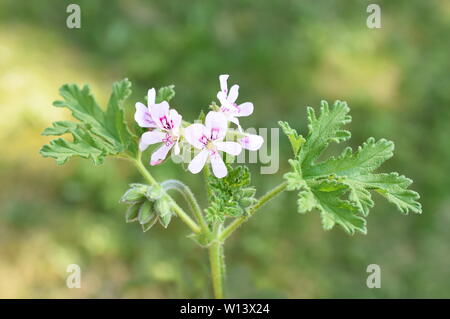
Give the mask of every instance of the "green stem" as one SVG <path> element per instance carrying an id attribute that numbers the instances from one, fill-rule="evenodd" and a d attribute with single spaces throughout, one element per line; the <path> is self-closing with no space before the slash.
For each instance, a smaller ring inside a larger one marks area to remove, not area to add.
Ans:
<path id="1" fill-rule="evenodd" d="M 133 160 L 133 161 L 135 165 L 139 171 L 143 176 L 150 184 L 151 185 L 157 185 L 158 183 L 152 176 L 145 167 L 142 163 L 141 158 L 141 153 L 139 153 L 138 158 Z"/>
<path id="2" fill-rule="evenodd" d="M 169 195 L 165 194 L 171 203 L 171 207 L 180 219 L 195 233 L 200 233 L 201 229 L 184 211 Z M 159 185 L 158 183 L 152 176 L 141 162 L 141 155 L 139 152 L 138 158 L 133 160 L 137 168 L 143 176 L 149 183 L 151 185 Z"/>
<path id="3" fill-rule="evenodd" d="M 216 240 L 209 245 L 209 253 L 210 265 L 214 295 L 216 299 L 223 299 L 223 274 L 222 269 L 223 271 L 222 262 L 223 262 L 222 245 L 223 245 L 220 241 Z"/>
<path id="4" fill-rule="evenodd" d="M 189 206 L 201 228 L 204 233 L 208 235 L 211 232 L 205 220 L 200 207 L 194 195 L 189 187 L 180 181 L 176 180 L 168 180 L 161 183 L 161 186 L 166 190 L 172 189 L 176 190 L 183 195 L 184 199 L 188 202 Z"/>
<path id="5" fill-rule="evenodd" d="M 252 206 L 248 210 L 246 215 L 239 218 L 235 220 L 226 227 L 220 234 L 218 238 L 221 242 L 225 241 L 231 234 L 245 222 L 261 207 L 273 198 L 285 190 L 287 186 L 287 182 L 283 182 L 268 192 L 264 195 Z"/>

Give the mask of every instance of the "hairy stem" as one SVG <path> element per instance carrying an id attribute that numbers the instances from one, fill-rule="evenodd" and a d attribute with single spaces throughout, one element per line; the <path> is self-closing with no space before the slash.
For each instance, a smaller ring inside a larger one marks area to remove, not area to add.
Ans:
<path id="1" fill-rule="evenodd" d="M 161 183 L 161 186 L 166 190 L 174 189 L 181 193 L 184 198 L 189 204 L 190 208 L 194 215 L 202 230 L 205 234 L 209 234 L 210 230 L 206 222 L 201 209 L 194 195 L 189 187 L 180 181 L 176 180 L 168 180 Z"/>
<path id="2" fill-rule="evenodd" d="M 264 195 L 252 206 L 247 210 L 247 214 L 235 220 L 226 227 L 219 235 L 218 239 L 223 242 L 238 228 L 252 216 L 256 211 L 273 198 L 285 190 L 287 186 L 287 182 L 283 182 L 268 192 Z"/>
<path id="3" fill-rule="evenodd" d="M 176 202 L 166 193 L 165 196 L 170 200 L 171 206 L 173 210 L 182 221 L 195 233 L 200 233 L 201 229 L 196 222 L 192 220 Z M 143 176 L 149 183 L 151 185 L 158 185 L 158 183 L 148 171 L 142 163 L 140 153 L 138 158 L 133 160 L 134 164 Z"/>
<path id="4" fill-rule="evenodd" d="M 209 246 L 209 253 L 210 265 L 212 281 L 214 296 L 217 299 L 222 299 L 223 297 L 223 253 L 222 248 L 223 250 L 222 244 L 223 245 L 220 241 L 216 240 Z"/>

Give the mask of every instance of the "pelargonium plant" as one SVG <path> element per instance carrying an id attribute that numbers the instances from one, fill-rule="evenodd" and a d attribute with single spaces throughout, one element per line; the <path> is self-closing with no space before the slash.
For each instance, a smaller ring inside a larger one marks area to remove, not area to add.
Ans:
<path id="1" fill-rule="evenodd" d="M 212 103 L 206 116 L 202 113 L 194 123 L 188 122 L 170 104 L 175 94 L 173 86 L 148 90 L 146 105 L 140 102 L 135 103 L 134 125 L 128 126 L 125 116 L 125 101 L 131 93 L 131 84 L 127 79 L 114 83 L 111 96 L 105 110 L 98 106 L 87 85 L 82 88 L 72 84 L 63 85 L 59 91 L 64 100 L 54 102 L 54 106 L 68 108 L 77 121 L 57 121 L 42 134 L 56 136 L 72 134 L 72 141 L 60 137 L 43 146 L 40 152 L 44 157 L 53 157 L 60 166 L 74 156 L 92 159 L 95 164 L 102 164 L 106 156 L 128 159 L 143 176 L 145 183 L 133 183 L 120 200 L 128 206 L 125 216 L 127 222 L 137 222 L 145 232 L 158 223 L 166 228 L 175 215 L 193 232 L 190 236 L 199 246 L 208 249 L 214 297 L 223 298 L 223 280 L 225 275 L 224 246 L 227 239 L 265 204 L 283 191 L 297 191 L 298 212 L 302 214 L 314 210 L 319 211 L 324 229 L 328 230 L 339 224 L 349 235 L 358 232 L 366 234 L 366 218 L 374 203 L 370 193 L 378 193 L 405 214 L 409 212 L 422 213 L 417 192 L 407 189 L 413 181 L 397 173 L 375 173 L 381 164 L 393 156 L 394 143 L 386 140 L 370 138 L 354 152 L 349 146 L 337 157 L 321 158 L 323 153 L 332 142 L 340 143 L 350 139 L 350 132 L 342 128 L 346 124 L 350 123 L 349 108 L 345 102 L 337 101 L 331 106 L 323 100 L 318 114 L 312 107 L 307 108 L 308 120 L 308 134 L 304 138 L 286 122 L 278 123 L 289 141 L 292 149 L 292 158 L 288 160 L 292 169 L 281 178 L 279 184 L 257 199 L 255 187 L 251 186 L 249 169 L 245 166 L 232 166 L 232 160 L 244 150 L 256 151 L 265 143 L 261 136 L 246 133 L 241 125 L 242 118 L 252 115 L 254 108 L 251 102 L 237 103 L 239 85 L 227 86 L 228 75 L 219 75 L 218 103 Z M 181 181 L 174 179 L 159 182 L 150 174 L 172 154 L 181 156 L 182 150 L 193 156 L 186 169 L 195 175 L 203 170 L 209 207 L 202 209 L 190 188 Z M 188 210 L 183 209 L 169 194 L 173 190 L 182 194 L 187 203 Z M 153 150 L 148 164 L 141 161 L 142 155 L 150 146 Z"/>

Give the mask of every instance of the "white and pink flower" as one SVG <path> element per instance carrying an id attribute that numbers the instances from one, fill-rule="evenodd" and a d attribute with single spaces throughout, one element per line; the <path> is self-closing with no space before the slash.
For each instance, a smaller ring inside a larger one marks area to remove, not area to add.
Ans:
<path id="1" fill-rule="evenodd" d="M 201 124 L 192 124 L 184 130 L 184 137 L 186 141 L 201 151 L 192 160 L 188 166 L 188 170 L 193 173 L 196 174 L 201 171 L 209 157 L 211 164 L 213 173 L 216 177 L 221 178 L 227 175 L 227 169 L 220 153 L 222 151 L 235 156 L 239 155 L 242 150 L 242 146 L 238 143 L 234 142 L 224 142 L 228 127 L 228 121 L 224 114 L 210 111 L 205 118 L 205 125 Z"/>
<path id="2" fill-rule="evenodd" d="M 227 120 L 237 125 L 241 130 L 239 122 L 238 117 L 250 116 L 253 112 L 254 107 L 251 102 L 245 102 L 238 105 L 236 102 L 239 92 L 239 87 L 237 84 L 233 85 L 228 91 L 228 86 L 227 82 L 229 75 L 225 74 L 219 75 L 220 86 L 221 90 L 217 93 L 217 97 L 221 104 L 220 108 L 220 112 L 226 116 Z"/>
<path id="3" fill-rule="evenodd" d="M 139 149 L 143 151 L 153 144 L 162 143 L 162 145 L 152 154 L 150 164 L 155 165 L 159 164 L 164 160 L 171 149 L 174 148 L 175 155 L 180 153 L 179 141 L 182 116 L 174 109 L 169 109 L 169 105 L 166 101 L 156 104 L 154 103 L 155 93 L 154 89 L 149 90 L 148 99 L 149 108 L 144 108 L 140 105 L 136 104 L 135 120 L 141 127 L 155 128 L 142 134 L 139 144 Z"/>
<path id="4" fill-rule="evenodd" d="M 241 144 L 242 148 L 252 151 L 256 151 L 261 147 L 264 142 L 264 140 L 261 136 L 253 134 L 249 134 L 245 133 L 243 137 L 237 140 Z"/>
<path id="5" fill-rule="evenodd" d="M 150 113 L 151 108 L 158 104 L 156 104 L 156 92 L 154 88 L 148 90 L 147 99 L 147 106 L 140 102 L 137 102 L 135 105 L 136 111 L 134 115 L 134 118 L 140 127 L 147 128 L 157 128 L 156 124 L 153 120 Z"/>

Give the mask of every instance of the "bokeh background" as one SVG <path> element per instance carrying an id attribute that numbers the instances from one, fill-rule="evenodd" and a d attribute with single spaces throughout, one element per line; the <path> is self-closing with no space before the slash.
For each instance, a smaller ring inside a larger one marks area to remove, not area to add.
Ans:
<path id="1" fill-rule="evenodd" d="M 131 116 L 135 100 L 142 100 L 148 88 L 175 83 L 177 94 L 173 104 L 188 119 L 192 119 L 216 97 L 219 73 L 230 73 L 232 82 L 241 84 L 241 100 L 254 101 L 255 115 L 243 121 L 245 127 L 276 127 L 276 120 L 286 120 L 305 133 L 306 105 L 317 106 L 321 100 L 347 100 L 352 109 L 352 146 L 356 146 L 370 136 L 394 140 L 397 155 L 382 167 L 386 171 L 395 170 L 414 179 L 413 188 L 421 193 L 424 214 L 403 216 L 378 197 L 368 220 L 368 235 L 347 236 L 340 228 L 323 232 L 317 212 L 300 215 L 296 212 L 296 194 L 286 193 L 268 205 L 227 243 L 227 291 L 229 297 L 310 298 L 411 298 L 450 297 L 450 177 L 450 57 L 450 2 L 435 0 L 376 1 L 382 8 L 382 29 L 367 29 L 366 24 L 368 1 L 253 1 L 247 0 L 207 1 L 101 1 L 1 0 L 0 9 L 0 298 L 76 298 L 81 297 L 156 298 L 209 297 L 211 293 L 206 252 L 193 244 L 184 225 L 176 219 L 167 230 L 157 227 L 144 234 L 137 225 L 124 223 L 125 206 L 117 202 L 129 183 L 143 180 L 127 163 L 112 158 L 99 168 L 84 159 L 75 159 L 59 168 L 53 160 L 41 158 L 37 151 L 50 139 L 39 134 L 53 121 L 70 117 L 68 111 L 50 106 L 58 97 L 58 87 L 65 83 L 90 84 L 99 102 L 104 105 L 114 81 L 128 76 L 135 88 L 126 108 Z M 259 175 L 259 165 L 252 164 L 254 184 L 259 186 L 259 194 L 277 184 L 288 168 L 289 146 L 282 138 L 280 171 L 275 175 Z M 151 171 L 160 180 L 176 177 L 186 182 L 199 194 L 204 194 L 202 177 L 187 174 L 178 166 L 168 162 Z M 382 289 L 367 289 L 366 284 L 366 266 L 374 262 L 382 268 Z M 73 263 L 82 266 L 82 289 L 66 288 L 66 266 Z M 71 2 L 81 5 L 82 29 L 68 29 L 66 8 Z"/>

